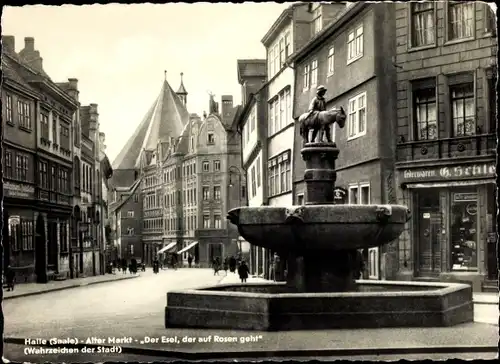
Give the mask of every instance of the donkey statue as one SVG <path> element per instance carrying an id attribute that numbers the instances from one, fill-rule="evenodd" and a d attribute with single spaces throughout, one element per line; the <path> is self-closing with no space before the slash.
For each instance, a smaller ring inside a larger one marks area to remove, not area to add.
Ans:
<path id="1" fill-rule="evenodd" d="M 335 109 L 324 111 L 319 111 L 307 112 L 301 115 L 297 119 L 300 125 L 300 135 L 302 136 L 304 143 L 309 143 L 309 133 L 310 129 L 313 129 L 312 138 L 311 142 L 319 142 L 323 141 L 325 133 L 328 142 L 332 142 L 331 138 L 330 125 L 336 122 L 341 129 L 345 126 L 346 118 L 346 114 L 343 108 L 341 106 L 340 109 Z M 316 139 L 319 131 L 320 133 L 319 137 L 317 141 Z"/>

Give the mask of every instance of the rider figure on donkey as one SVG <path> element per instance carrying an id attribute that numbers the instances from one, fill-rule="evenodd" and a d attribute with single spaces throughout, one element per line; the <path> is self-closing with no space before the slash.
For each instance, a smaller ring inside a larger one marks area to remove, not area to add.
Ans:
<path id="1" fill-rule="evenodd" d="M 309 117 L 312 116 L 313 112 L 318 111 L 326 111 L 326 101 L 324 97 L 327 91 L 325 87 L 321 85 L 317 89 L 316 95 L 311 102 L 309 108 Z"/>

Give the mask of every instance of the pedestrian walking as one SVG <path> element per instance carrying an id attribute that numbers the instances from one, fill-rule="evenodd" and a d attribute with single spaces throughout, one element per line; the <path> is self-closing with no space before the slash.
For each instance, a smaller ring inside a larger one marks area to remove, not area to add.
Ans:
<path id="1" fill-rule="evenodd" d="M 238 268 L 238 273 L 242 283 L 244 283 L 246 282 L 249 275 L 249 269 L 245 261 L 243 260 L 242 260 Z"/>
<path id="2" fill-rule="evenodd" d="M 236 269 L 237 262 L 234 256 L 231 256 L 229 260 L 229 268 L 230 272 L 235 273 Z"/>
<path id="3" fill-rule="evenodd" d="M 214 275 L 218 275 L 219 267 L 219 265 L 218 258 L 214 258 L 213 261 L 213 263 Z"/>
<path id="4" fill-rule="evenodd" d="M 126 274 L 128 265 L 127 262 L 128 261 L 124 258 L 123 257 L 121 264 L 123 272 L 123 274 Z"/>
<path id="5" fill-rule="evenodd" d="M 9 264 L 6 269 L 5 275 L 7 286 L 7 291 L 14 291 L 15 285 L 15 273 L 11 266 Z"/>
<path id="6" fill-rule="evenodd" d="M 188 265 L 190 269 L 192 266 L 193 258 L 190 254 L 188 257 Z"/>
<path id="7" fill-rule="evenodd" d="M 223 268 L 225 272 L 225 275 L 227 275 L 229 267 L 229 259 L 227 256 L 224 260 L 223 264 Z"/>

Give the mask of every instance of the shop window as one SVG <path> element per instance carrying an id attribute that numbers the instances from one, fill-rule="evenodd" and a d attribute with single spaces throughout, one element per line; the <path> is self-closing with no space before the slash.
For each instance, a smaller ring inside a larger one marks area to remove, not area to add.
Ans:
<path id="1" fill-rule="evenodd" d="M 19 217 L 10 217 L 8 220 L 8 225 L 10 248 L 13 251 L 18 251 L 20 247 L 19 246 L 19 239 L 20 233 L 19 235 L 20 230 L 19 229 L 20 221 Z"/>
<path id="2" fill-rule="evenodd" d="M 452 270 L 473 270 L 477 269 L 477 242 L 478 238 L 477 213 L 478 207 L 477 203 L 478 197 L 477 192 L 462 192 L 458 193 L 452 193 L 452 215 L 451 228 L 452 232 L 451 241 L 452 246 L 451 248 Z"/>
<path id="3" fill-rule="evenodd" d="M 28 220 L 21 220 L 21 229 L 22 250 L 27 251 L 33 250 L 33 222 Z"/>

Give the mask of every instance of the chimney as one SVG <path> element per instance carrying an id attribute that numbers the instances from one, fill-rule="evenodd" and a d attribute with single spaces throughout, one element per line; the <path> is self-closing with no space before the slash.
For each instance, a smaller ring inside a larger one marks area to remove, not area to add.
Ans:
<path id="1" fill-rule="evenodd" d="M 8 35 L 4 35 L 1 37 L 2 41 L 2 47 L 4 52 L 7 53 L 15 53 L 15 37 L 13 36 Z"/>
<path id="2" fill-rule="evenodd" d="M 35 51 L 34 44 L 35 41 L 33 37 L 25 37 L 24 39 L 25 43 L 25 47 L 24 50 L 26 51 L 33 52 Z"/>
<path id="3" fill-rule="evenodd" d="M 67 93 L 75 100 L 78 101 L 79 99 L 78 83 L 78 79 L 74 78 L 68 78 L 68 82 L 69 84 Z"/>
<path id="4" fill-rule="evenodd" d="M 231 95 L 224 95 L 222 96 L 221 97 L 221 105 L 222 103 L 221 112 L 222 122 L 227 125 L 231 123 L 233 114 L 233 96 Z"/>
<path id="5" fill-rule="evenodd" d="M 90 122 L 89 126 L 90 130 L 96 130 L 98 127 L 98 115 L 99 117 L 98 110 L 98 105 L 94 103 L 90 103 L 92 104 L 89 104 L 89 116 Z"/>

